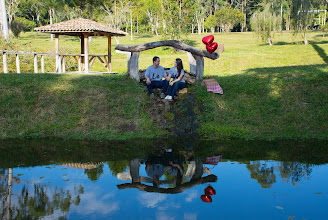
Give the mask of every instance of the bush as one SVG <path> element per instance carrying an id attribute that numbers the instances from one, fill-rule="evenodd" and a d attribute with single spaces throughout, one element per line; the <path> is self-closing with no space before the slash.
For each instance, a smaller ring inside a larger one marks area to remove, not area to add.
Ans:
<path id="1" fill-rule="evenodd" d="M 23 17 L 16 17 L 14 21 L 13 20 L 11 24 L 12 30 L 12 31 L 15 37 L 18 37 L 19 35 L 22 31 L 25 32 L 33 30 L 34 27 L 36 26 L 34 22 L 27 19 Z"/>

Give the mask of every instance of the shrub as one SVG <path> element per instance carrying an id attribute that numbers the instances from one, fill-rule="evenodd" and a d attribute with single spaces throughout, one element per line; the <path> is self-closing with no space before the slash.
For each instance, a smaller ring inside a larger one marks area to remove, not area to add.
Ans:
<path id="1" fill-rule="evenodd" d="M 11 24 L 12 30 L 13 33 L 15 37 L 18 37 L 19 35 L 22 31 L 24 32 L 34 30 L 32 29 L 36 26 L 34 22 L 27 19 L 23 17 L 18 17 L 13 20 Z"/>

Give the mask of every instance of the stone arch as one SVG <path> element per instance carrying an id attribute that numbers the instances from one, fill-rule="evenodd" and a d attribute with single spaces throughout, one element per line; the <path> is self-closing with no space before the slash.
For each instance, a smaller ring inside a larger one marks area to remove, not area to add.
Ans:
<path id="1" fill-rule="evenodd" d="M 219 53 L 214 53 L 210 54 L 208 51 L 199 49 L 188 45 L 176 40 L 169 40 L 165 41 L 159 41 L 136 45 L 126 46 L 128 45 L 118 45 L 114 48 L 119 51 L 124 51 L 128 53 L 128 59 L 127 63 L 128 69 L 128 73 L 130 77 L 140 81 L 139 72 L 139 55 L 141 51 L 157 48 L 158 47 L 169 46 L 179 51 L 186 52 L 188 56 L 190 68 L 190 73 L 196 76 L 196 80 L 200 80 L 203 78 L 204 70 L 204 57 L 214 60 L 219 58 Z M 223 52 L 225 46 L 221 45 L 219 47 L 219 52 Z"/>

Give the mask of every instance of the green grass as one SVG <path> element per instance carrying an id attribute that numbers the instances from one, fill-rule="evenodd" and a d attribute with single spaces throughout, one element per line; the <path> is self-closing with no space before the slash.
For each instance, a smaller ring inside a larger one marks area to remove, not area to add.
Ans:
<path id="1" fill-rule="evenodd" d="M 285 32 L 275 34 L 273 47 L 263 43 L 252 33 L 214 34 L 216 42 L 225 44 L 225 52 L 216 60 L 205 59 L 205 77 L 213 77 L 217 79 L 224 91 L 224 95 L 208 93 L 199 83 L 188 89 L 196 95 L 197 104 L 195 108 L 199 125 L 199 133 L 202 138 L 213 139 L 219 138 L 272 139 L 290 138 L 297 139 L 328 139 L 328 64 L 328 38 L 323 37 L 321 32 L 308 32 L 309 45 L 303 45 L 301 37 Z M 0 74 L 0 138 L 19 137 L 63 137 L 99 139 L 118 139 L 134 137 L 152 137 L 166 134 L 160 123 L 161 119 L 150 116 L 150 112 L 154 110 L 142 84 L 137 83 L 122 76 L 112 76 L 104 74 L 91 75 L 17 74 Z M 45 34 L 25 33 L 15 41 L 16 45 L 2 49 L 10 49 L 24 51 L 55 52 L 54 42 L 50 42 L 50 36 Z M 140 53 L 139 69 L 144 69 L 151 65 L 151 60 L 154 55 L 160 56 L 162 66 L 171 67 L 176 57 L 182 58 L 186 70 L 189 70 L 187 54 L 174 52 L 170 49 L 157 48 Z M 127 54 L 114 53 L 116 43 L 113 38 L 112 43 L 112 70 L 123 74 L 127 71 Z M 61 53 L 79 53 L 80 43 L 77 37 L 60 37 Z M 161 36 L 136 35 L 132 42 L 129 36 L 119 38 L 121 44 L 131 45 L 161 40 Z M 93 37 L 90 46 L 90 54 L 106 54 L 107 39 L 103 37 Z M 182 38 L 204 50 L 201 38 L 207 35 L 190 34 Z M 21 68 L 27 72 L 33 72 L 33 57 L 21 57 Z M 46 70 L 54 72 L 54 57 L 46 59 Z M 92 71 L 106 71 L 100 62 L 96 61 Z M 14 56 L 9 58 L 13 64 L 9 68 L 10 72 L 15 72 Z M 74 61 L 68 61 L 68 67 L 74 67 Z M 3 66 L 0 60 L 0 72 Z"/>
<path id="2" fill-rule="evenodd" d="M 163 133 L 153 123 L 149 118 L 147 111 L 147 107 L 151 102 L 144 91 L 144 87 L 135 81 L 124 76 L 96 75 L 87 75 L 27 74 L 2 74 L 0 86 L 1 93 L 0 98 L 1 107 L 0 112 L 0 136 L 3 140 L 5 138 L 28 137 L 52 137 L 75 138 L 102 139 L 124 139 L 134 137 L 152 137 Z"/>

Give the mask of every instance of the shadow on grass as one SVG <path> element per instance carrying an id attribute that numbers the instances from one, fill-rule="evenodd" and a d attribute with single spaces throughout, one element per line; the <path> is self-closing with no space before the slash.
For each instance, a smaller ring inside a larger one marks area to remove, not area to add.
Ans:
<path id="1" fill-rule="evenodd" d="M 328 121 L 328 92 L 328 77 L 326 64 L 314 65 L 290 66 L 247 69 L 244 74 L 220 77 L 214 76 L 222 87 L 224 92 L 223 96 L 208 93 L 203 88 L 199 89 L 199 99 L 202 107 L 199 112 L 201 124 L 199 134 L 208 138 L 221 137 L 250 138 L 257 139 L 275 139 L 284 138 L 307 139 L 311 138 L 328 139 L 328 125 L 323 121 Z"/>
<path id="2" fill-rule="evenodd" d="M 328 63 L 328 57 L 324 49 L 323 49 L 317 45 L 316 44 L 312 44 L 313 48 L 317 51 L 318 55 L 322 58 L 325 63 Z"/>
<path id="3" fill-rule="evenodd" d="M 290 42 L 281 41 L 275 42 L 273 40 L 273 46 L 291 45 L 304 45 L 304 41 L 300 41 Z M 317 41 L 313 41 L 309 40 L 309 44 L 328 44 L 328 41 L 321 41 L 323 40 Z M 267 46 L 270 44 L 266 43 L 262 43 L 264 44 L 260 44 L 260 46 Z"/>

